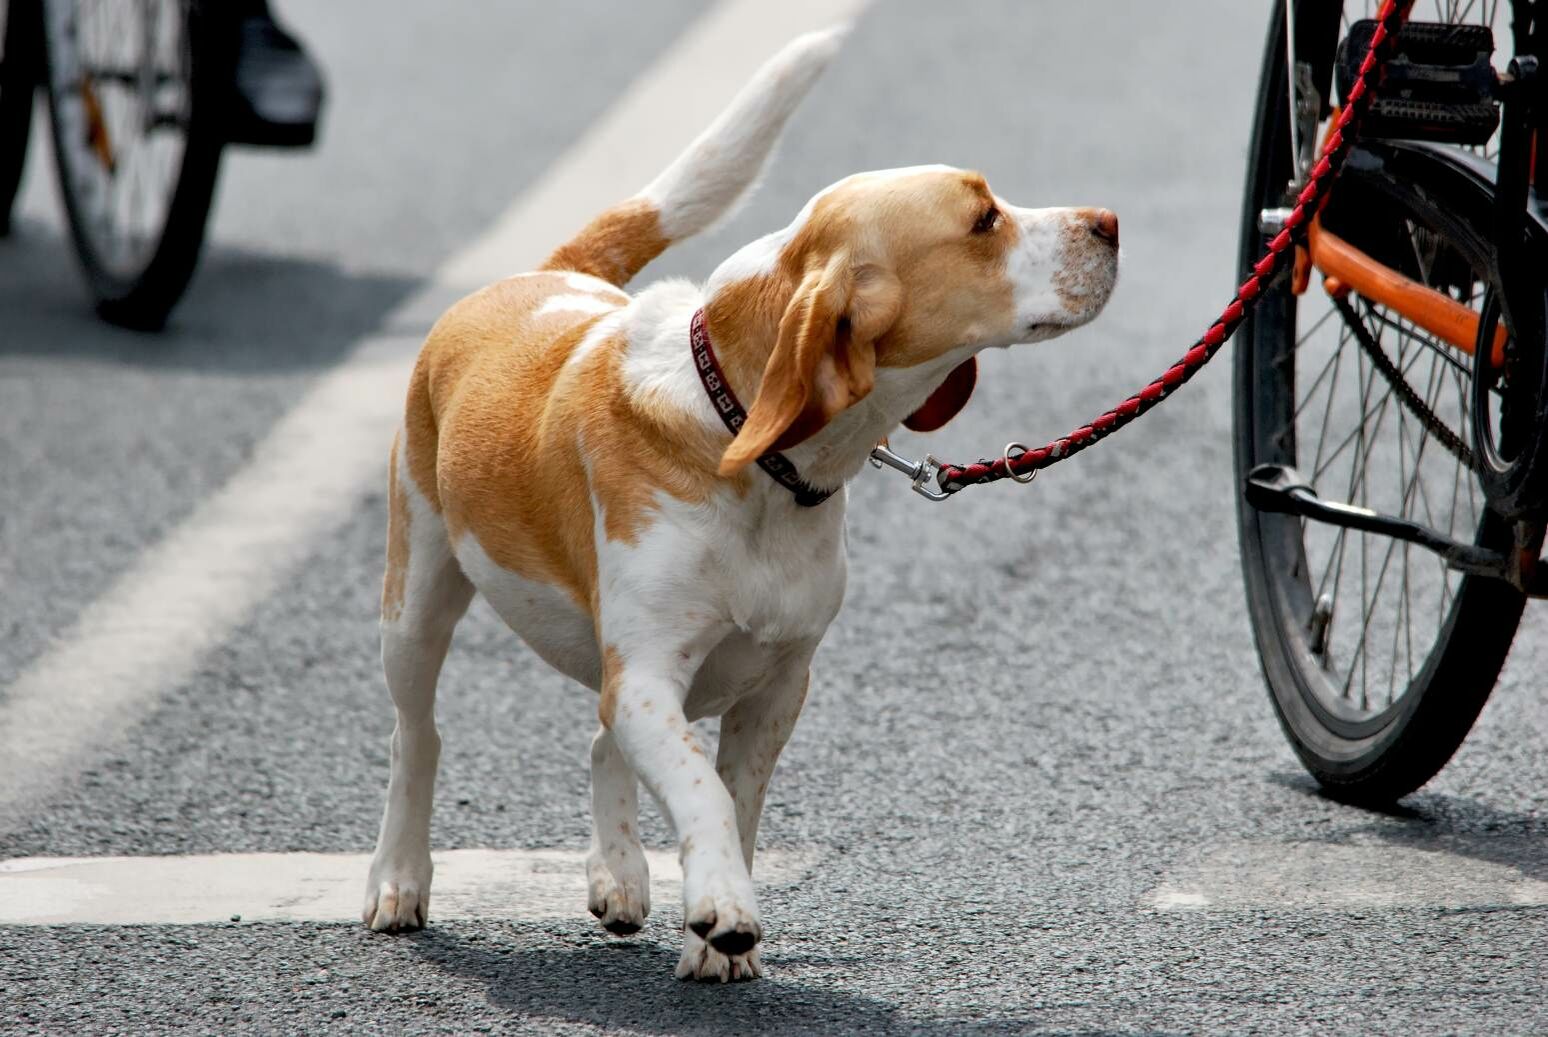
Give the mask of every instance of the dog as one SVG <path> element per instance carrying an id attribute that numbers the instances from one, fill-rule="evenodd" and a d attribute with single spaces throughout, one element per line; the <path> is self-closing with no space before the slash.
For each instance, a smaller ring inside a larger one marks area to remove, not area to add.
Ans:
<path id="1" fill-rule="evenodd" d="M 534 272 L 505 279 L 458 302 L 432 327 L 410 380 L 403 423 L 390 452 L 388 537 L 381 614 L 381 656 L 396 716 L 385 810 L 362 914 L 372 930 L 413 930 L 426 924 L 431 890 L 430 813 L 440 745 L 434 719 L 435 684 L 453 632 L 476 590 L 545 662 L 601 696 L 591 758 L 593 837 L 587 860 L 590 911 L 614 935 L 639 931 L 651 909 L 649 879 L 637 826 L 637 782 L 657 797 L 676 833 L 683 870 L 684 942 L 677 977 L 726 981 L 759 977 L 762 928 L 750 872 L 764 792 L 808 693 L 811 658 L 842 601 L 846 582 L 844 485 L 895 426 L 935 430 L 961 410 L 974 388 L 978 350 L 1052 338 L 1095 318 L 1117 280 L 1117 218 L 1105 209 L 1019 209 L 992 193 L 982 175 L 938 165 L 851 175 L 817 194 L 787 227 L 748 244 L 718 266 L 703 288 L 673 279 L 629 295 L 621 288 L 658 253 L 725 216 L 758 176 L 781 128 L 842 43 L 840 29 L 799 37 L 761 68 L 724 113 L 640 194 L 602 213 Z M 689 727 L 701 716 L 721 716 L 719 746 L 712 764 Z"/>

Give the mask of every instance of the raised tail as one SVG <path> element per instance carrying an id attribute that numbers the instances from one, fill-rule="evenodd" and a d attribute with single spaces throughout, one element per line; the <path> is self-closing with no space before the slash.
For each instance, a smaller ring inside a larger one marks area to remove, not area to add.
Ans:
<path id="1" fill-rule="evenodd" d="M 784 124 L 839 49 L 847 29 L 842 27 L 799 36 L 763 65 L 730 105 L 676 160 L 637 195 L 604 211 L 547 259 L 540 269 L 582 272 L 622 286 L 671 244 L 700 232 L 728 213 L 757 179 Z"/>

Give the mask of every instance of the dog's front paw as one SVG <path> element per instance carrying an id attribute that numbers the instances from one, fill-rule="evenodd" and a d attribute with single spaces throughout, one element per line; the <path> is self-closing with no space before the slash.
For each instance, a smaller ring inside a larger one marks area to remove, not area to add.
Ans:
<path id="1" fill-rule="evenodd" d="M 713 950 L 724 956 L 734 957 L 743 956 L 755 948 L 763 936 L 750 880 L 721 873 L 712 875 L 702 884 L 685 877 L 685 931 L 707 942 Z"/>
<path id="2" fill-rule="evenodd" d="M 610 933 L 620 936 L 632 935 L 641 929 L 650 911 L 649 873 L 642 853 L 636 853 L 637 861 L 627 861 L 623 855 L 615 855 L 614 868 L 610 866 L 600 853 L 593 853 L 588 859 L 588 909 Z"/>
<path id="3" fill-rule="evenodd" d="M 717 981 L 722 983 L 751 980 L 763 976 L 759 947 L 755 944 L 743 954 L 723 954 L 691 930 L 684 930 L 684 949 L 675 970 L 676 977 L 683 980 Z"/>
<path id="4" fill-rule="evenodd" d="M 432 869 L 430 858 L 427 853 L 422 860 L 410 865 L 393 865 L 374 860 L 369 875 L 362 916 L 364 922 L 371 930 L 392 932 L 416 930 L 424 927 L 428 918 Z"/>

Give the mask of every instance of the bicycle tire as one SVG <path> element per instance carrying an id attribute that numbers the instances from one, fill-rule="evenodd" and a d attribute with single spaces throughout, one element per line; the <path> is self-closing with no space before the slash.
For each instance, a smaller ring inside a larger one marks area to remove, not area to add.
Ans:
<path id="1" fill-rule="evenodd" d="M 37 57 L 41 50 L 41 42 L 37 35 L 36 0 L 0 0 L 0 11 L 3 15 L 4 27 L 0 32 L 0 237 L 10 232 L 12 207 L 23 176 L 30 135 L 34 94 L 39 75 Z"/>
<path id="2" fill-rule="evenodd" d="M 202 249 L 208 216 L 213 205 L 224 141 L 222 117 L 227 108 L 235 36 L 230 19 L 218 13 L 218 3 L 186 0 L 180 5 L 187 42 L 187 108 L 184 118 L 184 147 L 161 224 L 142 260 L 126 266 L 114 264 L 92 230 L 67 135 L 64 92 L 71 86 L 61 74 L 61 45 L 51 5 L 73 4 L 75 0 L 43 0 L 48 39 L 46 77 L 56 170 L 75 249 L 99 315 L 112 323 L 139 330 L 160 330 L 188 286 Z"/>
<path id="3" fill-rule="evenodd" d="M 1526 596 L 1505 581 L 1469 575 L 1458 580 L 1448 611 L 1443 591 L 1434 641 L 1415 673 L 1410 655 L 1410 676 L 1400 693 L 1362 722 L 1353 706 L 1346 712 L 1327 694 L 1337 675 L 1327 632 L 1330 612 L 1312 589 L 1312 573 L 1302 519 L 1258 512 L 1238 496 L 1238 531 L 1247 605 L 1262 669 L 1280 725 L 1305 768 L 1334 798 L 1383 806 L 1417 789 L 1436 774 L 1458 749 L 1493 689 L 1522 615 Z M 1268 291 L 1238 334 L 1234 362 L 1233 398 L 1236 469 L 1244 474 L 1260 463 L 1296 464 L 1299 438 L 1296 391 L 1297 299 L 1286 277 Z M 1417 148 L 1403 151 L 1398 161 L 1374 145 L 1353 152 L 1324 217 L 1341 198 L 1357 200 L 1362 218 L 1373 222 L 1401 217 L 1411 235 L 1417 223 L 1439 242 L 1437 256 L 1464 255 L 1487 267 L 1490 215 L 1475 197 L 1456 197 L 1441 160 Z M 1246 270 L 1262 250 L 1259 211 L 1278 205 L 1290 172 L 1284 8 L 1277 4 L 1266 44 L 1249 158 L 1241 238 L 1240 266 Z M 1512 548 L 1515 534 L 1510 525 L 1485 506 L 1480 509 L 1474 542 L 1498 551 Z M 1398 632 L 1395 626 L 1391 682 L 1396 678 Z M 1361 628 L 1361 650 L 1372 619 L 1367 612 Z M 1334 591 L 1342 576 L 1342 539 Z M 1361 400 L 1359 424 L 1371 417 Z M 1409 593 L 1405 554 L 1404 594 Z"/>

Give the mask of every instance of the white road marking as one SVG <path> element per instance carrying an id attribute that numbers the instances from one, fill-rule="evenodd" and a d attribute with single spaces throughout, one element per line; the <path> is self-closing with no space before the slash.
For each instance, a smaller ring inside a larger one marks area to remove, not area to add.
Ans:
<path id="1" fill-rule="evenodd" d="M 364 339 L 345 362 L 320 379 L 256 449 L 252 460 L 163 541 L 149 549 L 82 615 L 73 629 L 0 695 L 0 829 L 16 824 L 26 809 L 67 779 L 190 676 L 199 658 L 226 637 L 324 535 L 345 521 L 363 494 L 384 484 L 387 447 L 401 416 L 403 393 L 423 331 L 463 291 L 537 265 L 548 251 L 605 206 L 631 195 L 667 164 L 738 90 L 749 72 L 789 37 L 854 16 L 867 0 L 729 0 L 714 7 L 622 94 L 620 100 L 477 240 L 383 320 L 383 330 Z"/>
<path id="2" fill-rule="evenodd" d="M 368 854 L 272 853 L 156 857 L 30 858 L 0 862 L 0 925 L 169 925 L 268 921 L 359 922 Z M 587 888 L 584 851 L 463 849 L 433 853 L 435 871 L 431 903 L 431 922 L 459 919 L 528 919 L 586 917 Z M 652 877 L 652 903 L 672 908 L 681 901 L 681 872 L 675 853 L 650 849 L 646 854 Z M 759 885 L 776 886 L 798 879 L 816 858 L 806 853 L 769 850 L 757 854 Z"/>
<path id="3" fill-rule="evenodd" d="M 494 270 L 499 277 L 525 270 L 542 258 L 546 249 L 526 259 L 512 253 L 510 241 L 557 243 L 567 238 L 595 213 L 645 188 L 721 110 L 757 67 L 780 46 L 804 32 L 827 28 L 856 18 L 870 0 L 730 0 L 710 10 L 678 39 L 669 53 L 624 93 L 624 101 L 602 116 L 587 138 L 560 159 L 520 202 L 509 209 L 485 238 L 447 265 L 446 275 L 454 281 L 483 284 Z"/>
<path id="4" fill-rule="evenodd" d="M 1540 845 L 1507 846 L 1508 840 L 1482 839 L 1475 841 L 1454 840 L 1431 849 L 1378 840 L 1338 843 L 1243 842 L 1208 847 L 1191 863 L 1171 871 L 1147 900 L 1147 906 L 1163 911 L 1252 910 L 1283 908 L 1357 909 L 1522 907 L 1548 905 L 1548 883 L 1498 860 L 1501 850 L 1520 849 L 1523 860 L 1537 861 Z"/>

